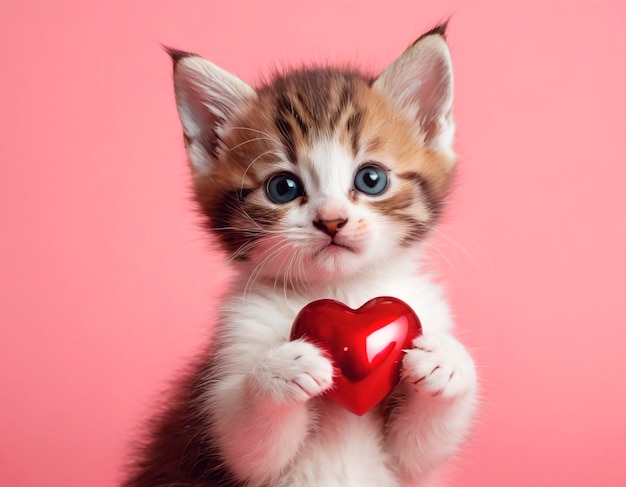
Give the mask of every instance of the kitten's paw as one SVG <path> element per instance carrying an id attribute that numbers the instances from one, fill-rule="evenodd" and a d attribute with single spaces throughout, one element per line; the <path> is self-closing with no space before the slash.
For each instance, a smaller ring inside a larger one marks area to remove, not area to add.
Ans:
<path id="1" fill-rule="evenodd" d="M 250 375 L 250 384 L 253 391 L 263 399 L 277 406 L 285 406 L 304 402 L 311 398 L 321 394 L 333 385 L 333 366 L 331 361 L 320 348 L 308 342 L 301 340 L 295 340 L 284 344 L 266 353 L 252 371 Z"/>
<path id="2" fill-rule="evenodd" d="M 476 387 L 476 374 L 473 361 L 464 346 L 451 335 L 435 335 L 421 336 L 415 339 L 413 343 L 414 348 L 407 351 L 403 361 L 403 369 L 402 373 L 404 381 L 413 386 L 417 392 L 447 398 L 453 398 L 463 396 Z"/>

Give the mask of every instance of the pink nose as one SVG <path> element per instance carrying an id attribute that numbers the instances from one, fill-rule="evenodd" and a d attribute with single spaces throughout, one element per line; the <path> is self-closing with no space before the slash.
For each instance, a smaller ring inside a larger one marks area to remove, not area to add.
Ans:
<path id="1" fill-rule="evenodd" d="M 339 230 L 348 222 L 348 219 L 337 218 L 339 219 L 325 220 L 321 220 L 313 221 L 313 224 L 316 228 L 332 237 L 334 237 Z"/>

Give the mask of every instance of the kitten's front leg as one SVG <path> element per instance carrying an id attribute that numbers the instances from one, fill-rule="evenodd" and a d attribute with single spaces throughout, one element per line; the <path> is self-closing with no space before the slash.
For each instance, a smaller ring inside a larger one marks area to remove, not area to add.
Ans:
<path id="1" fill-rule="evenodd" d="M 214 403 L 214 430 L 217 434 L 224 459 L 236 476 L 252 485 L 263 485 L 278 476 L 295 456 L 310 427 L 308 400 L 321 394 L 332 385 L 333 367 L 331 362 L 317 346 L 301 340 L 284 343 L 258 356 L 247 374 L 222 381 L 219 405 Z"/>
<path id="2" fill-rule="evenodd" d="M 387 442 L 389 449 L 397 463 L 400 475 L 410 484 L 414 482 L 418 485 L 430 476 L 448 457 L 452 455 L 467 435 L 476 404 L 476 374 L 473 361 L 464 346 L 449 334 L 423 335 L 414 340 L 413 349 L 407 351 L 403 361 L 403 383 L 401 387 L 406 396 L 391 413 L 387 427 Z"/>

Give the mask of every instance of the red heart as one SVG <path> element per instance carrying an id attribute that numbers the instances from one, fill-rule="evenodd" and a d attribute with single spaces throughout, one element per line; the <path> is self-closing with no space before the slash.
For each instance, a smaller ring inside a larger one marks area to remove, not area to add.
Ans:
<path id="1" fill-rule="evenodd" d="M 335 379 L 333 388 L 328 392 L 328 396 L 350 411 L 358 415 L 364 414 L 382 401 L 396 386 L 400 379 L 400 371 L 404 350 L 410 347 L 413 340 L 422 333 L 421 323 L 411 308 L 401 300 L 391 297 L 376 297 L 355 310 L 335 300 L 325 299 L 312 302 L 303 308 L 295 319 L 291 333 L 291 339 L 305 338 L 319 345 L 327 351 L 340 373 Z"/>

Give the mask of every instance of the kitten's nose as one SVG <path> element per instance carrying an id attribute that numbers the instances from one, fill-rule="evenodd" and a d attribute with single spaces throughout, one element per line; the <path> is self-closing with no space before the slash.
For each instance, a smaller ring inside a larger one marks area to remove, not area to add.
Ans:
<path id="1" fill-rule="evenodd" d="M 313 225 L 318 229 L 322 231 L 332 237 L 334 237 L 339 230 L 348 222 L 348 219 L 338 218 L 337 219 L 327 220 L 319 220 L 313 221 Z"/>

